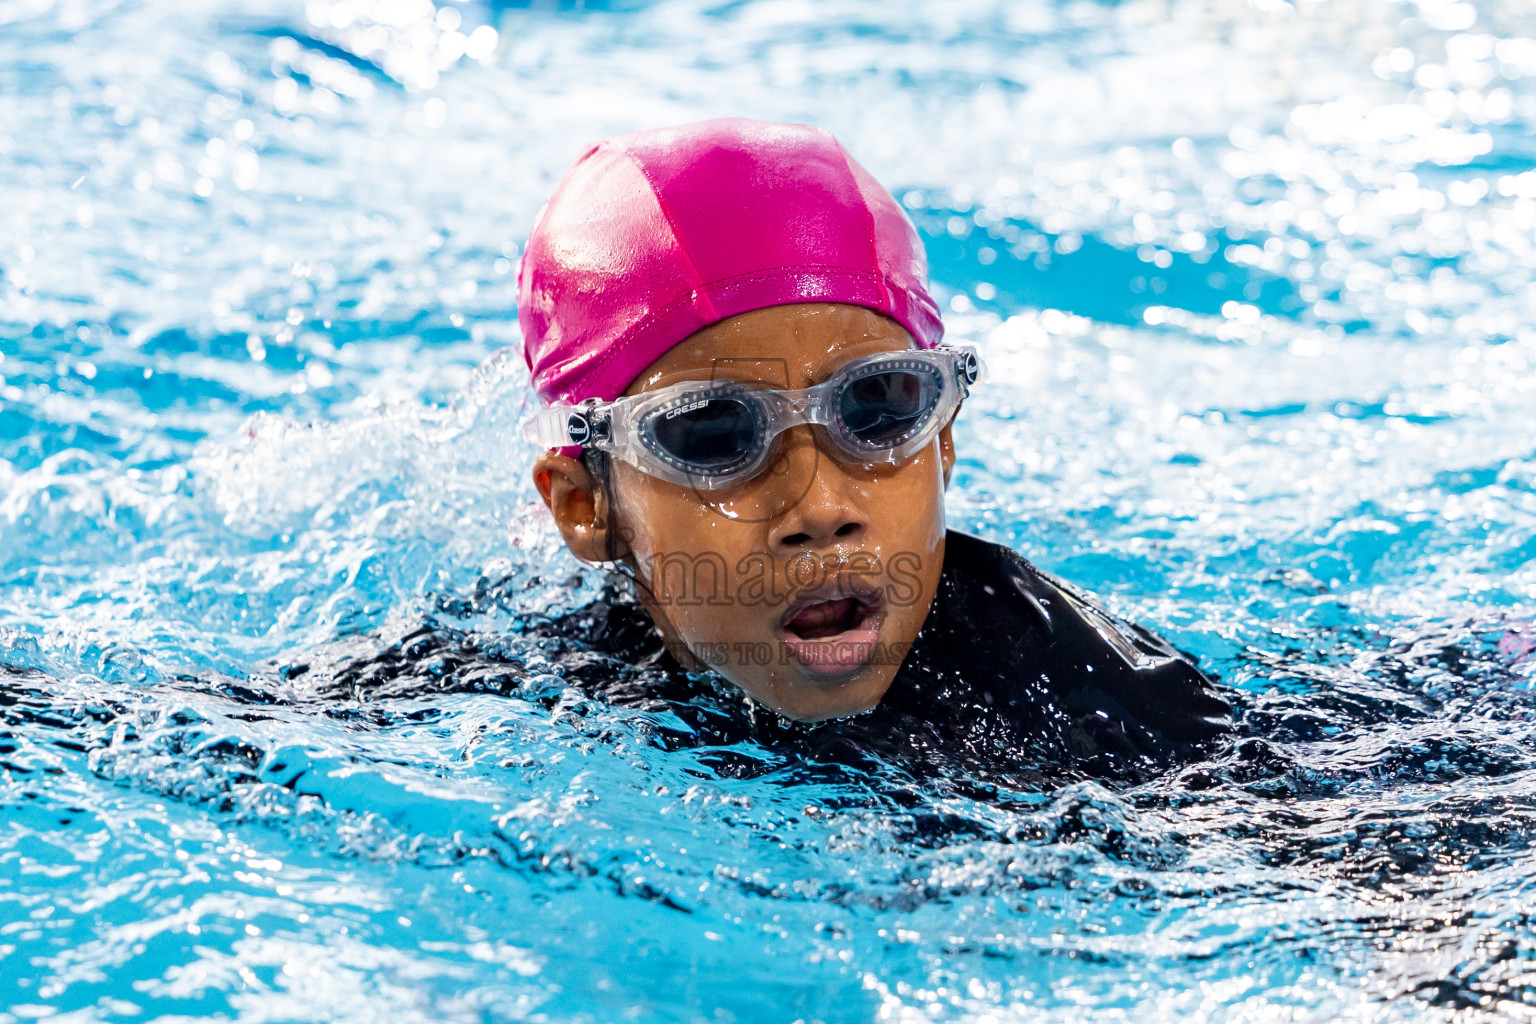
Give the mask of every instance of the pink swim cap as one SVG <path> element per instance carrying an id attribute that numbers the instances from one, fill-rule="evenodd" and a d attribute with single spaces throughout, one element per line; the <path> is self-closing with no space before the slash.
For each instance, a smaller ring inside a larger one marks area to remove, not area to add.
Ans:
<path id="1" fill-rule="evenodd" d="M 628 134 L 598 143 L 577 159 L 536 221 L 518 271 L 519 316 L 525 355 L 536 391 L 547 403 L 617 398 L 648 365 L 686 337 L 718 321 L 763 307 L 804 302 L 839 302 L 871 308 L 898 321 L 924 349 L 938 344 L 943 330 L 937 305 L 927 291 L 927 265 L 922 243 L 898 203 L 824 129 L 740 119 L 723 119 Z"/>

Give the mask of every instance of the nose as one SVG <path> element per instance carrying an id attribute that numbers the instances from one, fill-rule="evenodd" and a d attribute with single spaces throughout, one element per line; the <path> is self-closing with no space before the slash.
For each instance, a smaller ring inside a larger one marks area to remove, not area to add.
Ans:
<path id="1" fill-rule="evenodd" d="M 838 460 L 824 456 L 817 459 L 814 476 L 801 498 L 778 518 L 769 533 L 769 544 L 775 553 L 789 555 L 802 551 L 829 549 L 840 543 L 858 543 L 865 536 L 869 525 L 856 484 Z M 815 445 L 810 437 L 795 438 L 798 442 Z M 790 433 L 810 432 L 801 426 Z"/>

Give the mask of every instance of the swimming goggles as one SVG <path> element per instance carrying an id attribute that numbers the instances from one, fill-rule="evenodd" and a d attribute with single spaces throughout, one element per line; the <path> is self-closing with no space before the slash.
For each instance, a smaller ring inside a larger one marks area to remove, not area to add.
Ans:
<path id="1" fill-rule="evenodd" d="M 556 405 L 542 410 L 523 424 L 525 439 L 544 448 L 580 445 L 603 450 L 646 473 L 679 485 L 713 491 L 754 477 L 771 460 L 779 434 L 799 424 L 822 426 L 838 451 L 850 461 L 872 464 L 901 462 L 925 447 L 948 422 L 981 373 L 981 363 L 970 347 L 940 347 L 935 349 L 876 354 L 851 360 L 824 383 L 800 390 L 770 390 L 731 380 L 686 382 L 605 403 L 594 399 L 578 405 Z"/>

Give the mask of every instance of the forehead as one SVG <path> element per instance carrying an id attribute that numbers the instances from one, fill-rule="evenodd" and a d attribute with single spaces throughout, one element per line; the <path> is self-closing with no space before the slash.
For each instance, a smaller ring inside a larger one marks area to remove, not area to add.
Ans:
<path id="1" fill-rule="evenodd" d="M 824 379 L 850 359 L 876 352 L 904 350 L 913 346 L 909 333 L 892 319 L 862 307 L 842 304 L 797 304 L 760 309 L 721 321 L 688 337 L 648 366 L 624 393 L 634 394 L 689 380 L 733 379 L 778 388 L 803 388 Z"/>

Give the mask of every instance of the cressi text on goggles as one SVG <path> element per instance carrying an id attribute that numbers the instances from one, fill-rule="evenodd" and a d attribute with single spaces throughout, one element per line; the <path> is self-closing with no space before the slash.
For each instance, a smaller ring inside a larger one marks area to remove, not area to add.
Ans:
<path id="1" fill-rule="evenodd" d="M 842 455 L 852 463 L 897 463 L 920 451 L 947 424 L 981 373 L 981 364 L 970 347 L 941 347 L 933 349 L 874 354 L 849 361 L 824 383 L 800 390 L 770 390 L 731 380 L 686 382 L 605 403 L 594 399 L 578 405 L 554 405 L 524 422 L 524 438 L 544 448 L 581 445 L 603 450 L 646 473 L 680 485 L 713 491 L 754 477 L 769 461 L 779 435 L 797 424 L 820 425 Z"/>

